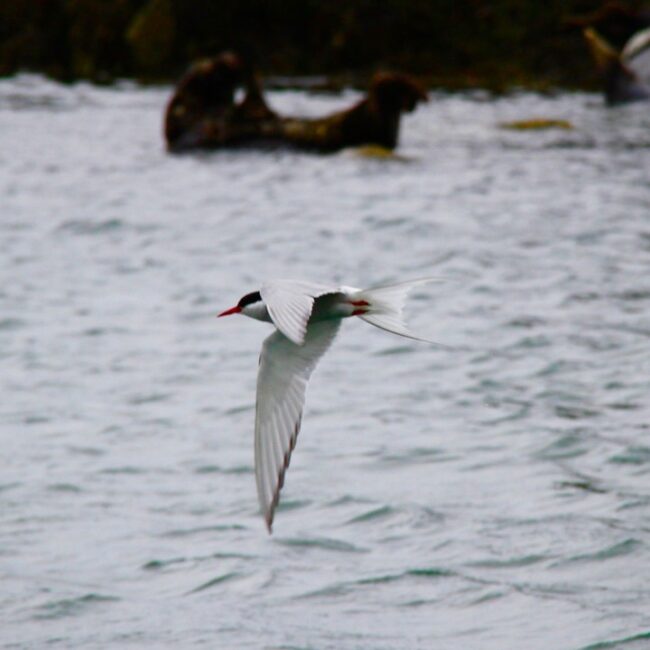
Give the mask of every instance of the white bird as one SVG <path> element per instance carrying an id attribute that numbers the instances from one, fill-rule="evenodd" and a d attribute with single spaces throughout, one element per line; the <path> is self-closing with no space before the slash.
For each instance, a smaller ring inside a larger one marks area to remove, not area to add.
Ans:
<path id="1" fill-rule="evenodd" d="M 241 314 L 259 320 L 273 323 L 278 329 L 263 342 L 258 371 L 255 425 L 255 469 L 258 499 L 269 533 L 271 532 L 274 513 L 300 428 L 307 382 L 318 361 L 333 341 L 343 318 L 356 316 L 377 327 L 405 337 L 425 341 L 408 330 L 402 319 L 402 308 L 409 290 L 435 279 L 427 278 L 399 284 L 363 290 L 345 286 L 336 288 L 307 282 L 290 280 L 275 280 L 267 283 L 257 291 L 244 295 L 235 306 L 218 315 Z"/>

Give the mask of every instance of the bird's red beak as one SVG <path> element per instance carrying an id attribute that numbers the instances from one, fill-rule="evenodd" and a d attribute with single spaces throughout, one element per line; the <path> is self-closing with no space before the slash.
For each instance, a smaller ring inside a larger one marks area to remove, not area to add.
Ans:
<path id="1" fill-rule="evenodd" d="M 236 306 L 226 310 L 219 314 L 218 313 L 218 317 L 221 317 L 233 314 L 239 313 L 243 310 L 238 305 Z"/>

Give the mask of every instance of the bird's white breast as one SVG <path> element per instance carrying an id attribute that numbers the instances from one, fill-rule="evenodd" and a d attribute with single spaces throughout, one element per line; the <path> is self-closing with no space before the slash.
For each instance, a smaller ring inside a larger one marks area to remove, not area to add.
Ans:
<path id="1" fill-rule="evenodd" d="M 266 322 L 273 322 L 269 314 L 267 307 L 263 301 L 257 301 L 257 302 L 247 305 L 242 309 L 242 314 L 254 319 Z"/>

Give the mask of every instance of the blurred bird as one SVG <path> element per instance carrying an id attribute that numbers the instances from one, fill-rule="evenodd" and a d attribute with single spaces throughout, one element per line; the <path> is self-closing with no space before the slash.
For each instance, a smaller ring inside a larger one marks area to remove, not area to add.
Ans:
<path id="1" fill-rule="evenodd" d="M 650 100 L 650 27 L 638 32 L 631 37 L 620 52 L 610 45 L 595 29 L 589 28 L 585 29 L 583 34 L 605 83 L 604 91 L 607 103 L 611 105 L 640 100 Z"/>
<path id="2" fill-rule="evenodd" d="M 343 318 L 356 316 L 377 327 L 405 337 L 432 343 L 411 333 L 403 322 L 402 310 L 407 294 L 415 287 L 436 280 L 428 278 L 393 285 L 363 290 L 351 287 L 332 287 L 295 280 L 276 280 L 266 283 L 257 291 L 244 295 L 235 306 L 218 315 L 240 314 L 259 320 L 273 323 L 277 329 L 263 343 L 258 370 L 255 427 L 255 468 L 258 498 L 268 531 L 272 532 L 272 522 L 287 468 L 299 432 L 307 382 L 318 361 L 333 341 Z"/>

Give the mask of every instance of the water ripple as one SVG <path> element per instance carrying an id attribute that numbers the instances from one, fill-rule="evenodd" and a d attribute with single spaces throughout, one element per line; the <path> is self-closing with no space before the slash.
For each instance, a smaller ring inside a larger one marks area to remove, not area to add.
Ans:
<path id="1" fill-rule="evenodd" d="M 308 550 L 312 549 L 339 552 L 342 553 L 363 553 L 368 552 L 368 550 L 346 541 L 332 538 L 304 538 L 299 537 L 295 538 L 279 538 L 275 540 L 275 543 L 289 548 L 301 550 Z"/>
<path id="2" fill-rule="evenodd" d="M 78 597 L 51 601 L 39 606 L 37 611 L 33 617 L 36 620 L 50 620 L 64 618 L 72 616 L 80 616 L 86 614 L 89 610 L 98 608 L 104 605 L 120 601 L 120 598 L 113 596 L 94 593 L 89 593 Z"/>
<path id="3" fill-rule="evenodd" d="M 606 111 L 599 96 L 577 93 L 433 93 L 430 102 L 402 120 L 399 154 L 407 163 L 345 153 L 328 157 L 287 151 L 222 151 L 204 155 L 168 156 L 161 140 L 160 125 L 169 87 L 61 85 L 29 74 L 0 80 L 3 144 L 0 153 L 0 343 L 2 404 L 0 432 L 4 463 L 0 495 L 3 637 L 21 648 L 188 647 L 412 650 L 429 647 L 538 650 L 646 647 L 650 606 L 648 526 L 650 284 L 648 105 Z M 268 325 L 213 316 L 269 277 L 294 277 L 362 286 L 425 276 L 447 278 L 417 292 L 405 307 L 412 328 L 452 349 L 405 342 L 351 318 L 317 368 L 308 390 L 303 427 L 270 537 L 257 511 L 253 445 L 256 362 Z M 336 96 L 287 91 L 269 93 L 272 107 L 284 113 L 319 115 L 349 105 L 361 96 L 352 90 Z M 572 123 L 574 130 L 517 133 L 498 126 L 543 114 Z"/>

